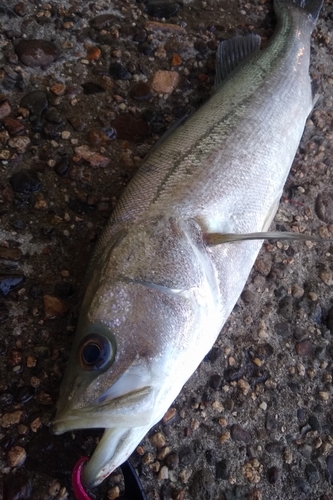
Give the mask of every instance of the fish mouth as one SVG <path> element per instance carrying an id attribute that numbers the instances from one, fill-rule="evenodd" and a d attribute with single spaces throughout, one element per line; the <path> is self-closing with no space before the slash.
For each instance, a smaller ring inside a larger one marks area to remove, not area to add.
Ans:
<path id="1" fill-rule="evenodd" d="M 83 470 L 82 475 L 82 481 L 86 487 L 90 488 L 98 486 L 102 481 L 118 467 L 126 461 L 137 445 L 143 438 L 150 428 L 150 424 L 147 426 L 138 427 L 129 429 L 113 428 L 106 429 L 99 443 L 92 456 Z"/>
<path id="2" fill-rule="evenodd" d="M 98 398 L 95 403 L 76 409 L 71 408 L 67 405 L 56 413 L 55 417 L 50 427 L 51 432 L 57 435 L 70 431 L 91 428 L 104 428 L 108 430 L 119 431 L 149 425 L 152 420 L 154 404 L 156 395 L 155 390 L 152 386 L 146 386 L 117 398 L 100 402 L 101 398 Z"/>

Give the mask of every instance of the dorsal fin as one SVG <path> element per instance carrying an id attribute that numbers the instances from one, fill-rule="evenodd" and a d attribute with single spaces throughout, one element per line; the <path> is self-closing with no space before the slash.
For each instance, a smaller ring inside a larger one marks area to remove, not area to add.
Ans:
<path id="1" fill-rule="evenodd" d="M 224 79 L 231 74 L 234 69 L 250 55 L 260 49 L 260 35 L 249 34 L 242 36 L 237 36 L 228 40 L 220 42 L 217 52 L 216 61 L 215 89 L 217 89 Z"/>

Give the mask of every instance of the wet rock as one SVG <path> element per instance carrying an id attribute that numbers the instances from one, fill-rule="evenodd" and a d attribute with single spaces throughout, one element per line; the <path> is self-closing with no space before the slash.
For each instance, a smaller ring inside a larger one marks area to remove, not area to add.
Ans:
<path id="1" fill-rule="evenodd" d="M 308 495 L 310 494 L 312 490 L 310 485 L 309 484 L 306 480 L 302 478 L 298 478 L 295 482 L 296 486 L 300 492 L 304 493 L 304 494 Z"/>
<path id="2" fill-rule="evenodd" d="M 293 315 L 293 301 L 292 297 L 288 296 L 286 296 L 279 301 L 279 314 L 285 318 L 286 319 L 291 320 Z"/>
<path id="3" fill-rule="evenodd" d="M 333 223 L 333 191 L 324 191 L 318 194 L 315 204 L 315 211 L 319 219 L 327 223 Z"/>
<path id="4" fill-rule="evenodd" d="M 178 468 L 179 462 L 179 455 L 176 453 L 172 453 L 166 457 L 166 464 L 170 470 L 175 470 Z"/>
<path id="5" fill-rule="evenodd" d="M 274 466 L 273 466 L 269 468 L 267 472 L 267 477 L 270 484 L 275 484 L 278 480 L 280 476 L 280 471 L 278 467 Z"/>
<path id="6" fill-rule="evenodd" d="M 253 302 L 255 300 L 256 294 L 249 290 L 244 290 L 241 295 L 241 297 L 243 301 L 245 304 L 249 304 Z"/>
<path id="7" fill-rule="evenodd" d="M 61 317 L 67 313 L 69 309 L 68 305 L 62 300 L 54 296 L 48 295 L 44 295 L 43 298 L 45 315 L 45 319 L 52 319 Z"/>
<path id="8" fill-rule="evenodd" d="M 57 47 L 52 43 L 46 40 L 40 39 L 35 39 L 29 40 L 23 39 L 17 43 L 15 47 L 15 51 L 17 55 L 22 63 L 29 67 L 37 67 L 46 68 L 51 64 L 57 59 L 58 55 Z"/>
<path id="9" fill-rule="evenodd" d="M 1 418 L 0 419 L 0 426 L 4 428 L 8 428 L 21 422 L 24 416 L 24 412 L 21 410 L 16 410 L 16 411 L 3 414 Z"/>
<path id="10" fill-rule="evenodd" d="M 9 316 L 9 310 L 7 306 L 2 302 L 0 302 L 0 324 L 7 320 Z M 0 402 L 0 408 L 1 406 L 1 400 Z"/>
<path id="11" fill-rule="evenodd" d="M 25 132 L 25 128 L 24 124 L 20 121 L 16 119 L 10 117 L 6 117 L 5 119 L 4 117 L 3 123 L 5 127 L 8 131 L 11 136 L 16 136 L 21 135 Z"/>
<path id="12" fill-rule="evenodd" d="M 291 328 L 289 323 L 287 322 L 283 322 L 281 323 L 277 323 L 274 328 L 276 333 L 281 336 L 284 337 L 290 337 L 291 335 Z"/>
<path id="13" fill-rule="evenodd" d="M 190 493 L 193 498 L 203 500 L 213 500 L 214 496 L 214 490 L 213 492 L 214 484 L 214 479 L 211 473 L 208 469 L 203 469 L 196 472 L 191 479 L 191 482 L 189 488 Z"/>
<path id="14" fill-rule="evenodd" d="M 275 441 L 275 442 L 268 443 L 265 447 L 265 448 L 268 453 L 275 454 L 279 454 L 283 452 L 284 446 L 283 442 L 279 441 Z"/>
<path id="15" fill-rule="evenodd" d="M 170 94 L 174 91 L 178 84 L 180 78 L 178 73 L 174 71 L 170 71 L 158 70 L 153 76 L 151 86 L 154 91 L 160 94 Z"/>
<path id="16" fill-rule="evenodd" d="M 42 118 L 48 107 L 48 103 L 47 94 L 43 91 L 37 90 L 27 94 L 21 99 L 20 103 L 20 107 L 28 109 L 29 113 L 29 120 L 32 124 L 35 131 L 40 131 L 42 126 L 41 122 Z"/>
<path id="17" fill-rule="evenodd" d="M 23 464 L 26 459 L 27 454 L 24 448 L 20 446 L 15 446 L 9 450 L 8 453 L 7 457 L 8 465 L 11 467 L 18 467 Z"/>
<path id="18" fill-rule="evenodd" d="M 139 82 L 131 89 L 130 94 L 131 97 L 138 101 L 144 101 L 149 99 L 153 96 L 152 95 L 150 87 L 147 83 L 143 82 Z"/>
<path id="19" fill-rule="evenodd" d="M 23 500 L 31 498 L 32 488 L 32 484 L 30 479 L 25 475 L 16 473 L 14 481 L 12 476 L 5 478 L 4 483 L 3 491 L 4 495 L 3 496 L 4 500 Z"/>
<path id="20" fill-rule="evenodd" d="M 6 296 L 11 291 L 17 286 L 21 284 L 24 280 L 25 279 L 24 275 L 20 274 L 7 274 L 1 273 L 0 276 L 0 294 L 2 294 Z"/>
<path id="21" fill-rule="evenodd" d="M 88 163 L 92 168 L 105 167 L 110 163 L 110 159 L 100 154 L 90 150 L 88 146 L 84 145 L 75 148 L 75 154 L 81 159 L 82 159 Z"/>
<path id="22" fill-rule="evenodd" d="M 121 63 L 115 62 L 110 64 L 109 69 L 109 73 L 114 79 L 119 80 L 127 80 L 131 79 L 131 74 Z"/>
<path id="23" fill-rule="evenodd" d="M 8 101 L 6 100 L 0 100 L 0 120 L 2 120 L 6 117 L 11 113 L 11 107 Z"/>
<path id="24" fill-rule="evenodd" d="M 195 460 L 195 454 L 193 448 L 189 446 L 183 446 L 179 451 L 179 461 L 181 465 L 188 465 L 192 464 Z"/>
<path id="25" fill-rule="evenodd" d="M 117 117 L 111 124 L 112 128 L 116 129 L 116 138 L 122 140 L 126 140 L 130 142 L 139 143 L 144 141 L 150 134 L 150 129 L 148 124 L 144 120 L 140 118 L 136 118 L 130 114 L 125 114 Z"/>
<path id="26" fill-rule="evenodd" d="M 243 442 L 247 444 L 251 441 L 251 436 L 249 432 L 244 429 L 238 424 L 233 424 L 230 429 L 230 433 L 232 438 L 234 441 Z"/>
<path id="27" fill-rule="evenodd" d="M 309 340 L 304 340 L 304 341 L 297 343 L 295 347 L 296 353 L 300 356 L 313 356 L 314 352 L 314 350 L 312 342 Z"/>
<path id="28" fill-rule="evenodd" d="M 333 455 L 329 455 L 326 460 L 327 469 L 329 477 L 331 483 L 333 483 Z"/>
<path id="29" fill-rule="evenodd" d="M 66 156 L 58 161 L 55 166 L 54 169 L 55 173 L 61 177 L 66 177 L 68 174 L 70 170 L 71 166 L 71 164 L 68 157 Z"/>
<path id="30" fill-rule="evenodd" d="M 220 386 L 222 381 L 222 377 L 220 375 L 216 374 L 215 374 L 211 376 L 209 380 L 209 385 L 212 389 L 217 390 L 218 390 Z"/>
<path id="31" fill-rule="evenodd" d="M 73 117 L 69 117 L 68 120 L 69 122 L 76 131 L 83 131 L 87 126 L 85 122 L 80 117 L 76 116 L 71 116 Z"/>
<path id="32" fill-rule="evenodd" d="M 10 248 L 0 247 L 0 259 L 11 260 L 12 260 L 16 261 L 21 259 L 22 255 L 22 253 L 20 249 L 16 248 L 12 249 Z"/>
<path id="33" fill-rule="evenodd" d="M 171 17 L 176 15 L 179 9 L 179 5 L 176 3 L 163 0 L 150 0 L 146 5 L 146 11 L 149 16 L 159 18 L 159 19 L 163 18 L 168 19 Z"/>
<path id="34" fill-rule="evenodd" d="M 21 192 L 25 193 L 38 191 L 41 187 L 41 182 L 39 178 L 37 173 L 33 170 L 23 169 L 13 174 L 10 179 L 10 183 L 12 187 L 15 192 Z"/>
<path id="35" fill-rule="evenodd" d="M 308 422 L 311 427 L 314 431 L 320 431 L 321 427 L 319 422 L 316 416 L 315 415 L 311 415 L 309 418 Z"/>
<path id="36" fill-rule="evenodd" d="M 305 469 L 305 471 L 306 477 L 310 485 L 313 485 L 319 482 L 320 478 L 319 472 L 318 471 L 316 467 L 312 464 L 308 464 Z"/>
<path id="37" fill-rule="evenodd" d="M 208 353 L 205 357 L 203 361 L 212 363 L 216 362 L 219 358 L 221 354 L 221 350 L 217 347 L 213 347 Z"/>
<path id="38" fill-rule="evenodd" d="M 112 26 L 116 19 L 115 15 L 111 14 L 101 14 L 92 19 L 90 22 L 91 27 L 95 28 L 96 29 L 101 30 L 106 28 Z"/>
<path id="39" fill-rule="evenodd" d="M 215 468 L 215 473 L 216 479 L 219 479 L 226 480 L 229 478 L 228 465 L 227 460 L 221 460 L 217 462 Z"/>
<path id="40" fill-rule="evenodd" d="M 92 82 L 86 82 L 82 84 L 83 92 L 85 95 L 89 95 L 99 93 L 104 93 L 105 91 L 105 89 L 100 85 L 96 83 Z"/>

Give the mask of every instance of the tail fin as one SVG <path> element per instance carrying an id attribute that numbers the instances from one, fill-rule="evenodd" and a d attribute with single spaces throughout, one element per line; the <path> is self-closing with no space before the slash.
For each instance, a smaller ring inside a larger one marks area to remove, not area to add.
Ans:
<path id="1" fill-rule="evenodd" d="M 286 5 L 292 6 L 292 5 L 296 7 L 305 11 L 308 15 L 308 17 L 314 25 L 316 23 L 320 12 L 323 6 L 324 0 L 275 0 L 274 5 L 275 9 L 279 10 L 281 8 L 285 8 Z"/>

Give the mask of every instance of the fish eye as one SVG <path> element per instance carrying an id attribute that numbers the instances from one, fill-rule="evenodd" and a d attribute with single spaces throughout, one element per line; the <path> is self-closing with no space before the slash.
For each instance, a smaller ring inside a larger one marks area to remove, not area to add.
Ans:
<path id="1" fill-rule="evenodd" d="M 109 339 L 103 335 L 95 333 L 93 333 L 86 336 L 81 342 L 78 347 L 77 354 L 77 359 L 79 364 L 83 370 L 90 371 L 99 370 L 105 368 L 113 359 L 115 353 L 113 346 Z"/>

